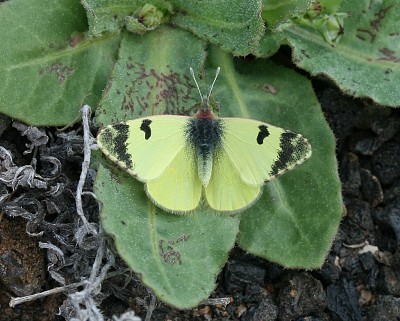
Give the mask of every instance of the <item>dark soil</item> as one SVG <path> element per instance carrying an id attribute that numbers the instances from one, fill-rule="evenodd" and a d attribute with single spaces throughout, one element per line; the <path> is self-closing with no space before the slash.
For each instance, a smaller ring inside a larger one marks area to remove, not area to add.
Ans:
<path id="1" fill-rule="evenodd" d="M 322 268 L 314 271 L 289 270 L 248 254 L 236 248 L 232 250 L 229 261 L 218 277 L 218 286 L 211 297 L 230 297 L 232 302 L 226 306 L 203 305 L 193 309 L 184 311 L 173 309 L 157 301 L 152 320 L 158 321 L 209 320 L 271 321 L 275 320 L 342 321 L 400 321 L 400 115 L 398 110 L 374 106 L 370 101 L 352 99 L 340 93 L 334 86 L 323 80 L 315 80 L 314 85 L 327 119 L 337 138 L 337 155 L 342 183 L 345 214 L 338 234 Z M 72 316 L 70 307 L 65 304 L 66 294 L 58 294 L 10 308 L 8 304 L 11 297 L 27 295 L 57 287 L 63 282 L 68 284 L 80 281 L 80 276 L 89 276 L 97 248 L 95 238 L 86 240 L 81 248 L 77 246 L 74 231 L 77 224 L 74 195 L 81 168 L 82 156 L 82 141 L 79 127 L 61 134 L 52 129 L 46 132 L 50 141 L 43 145 L 38 132 L 29 137 L 10 125 L 10 120 L 3 119 L 0 145 L 11 152 L 16 168 L 32 163 L 32 154 L 23 154 L 27 144 L 36 142 L 38 163 L 33 165 L 41 176 L 20 181 L 20 185 L 13 193 L 10 184 L 0 183 L 2 215 L 0 222 L 0 320 L 64 320 L 64 316 Z M 109 318 L 132 309 L 144 320 L 151 296 L 135 277 L 130 279 L 121 275 L 106 280 L 98 297 L 103 313 Z M 92 213 L 91 221 L 97 221 L 98 205 L 91 197 L 84 197 L 84 207 Z M 85 190 L 91 189 L 95 173 L 90 172 Z M 4 179 L 4 171 L 12 167 L 3 160 L 1 170 Z M 117 259 L 116 266 L 124 267 L 123 263 Z M 52 245 L 63 251 L 62 255 Z M 60 164 L 49 156 L 57 158 Z"/>

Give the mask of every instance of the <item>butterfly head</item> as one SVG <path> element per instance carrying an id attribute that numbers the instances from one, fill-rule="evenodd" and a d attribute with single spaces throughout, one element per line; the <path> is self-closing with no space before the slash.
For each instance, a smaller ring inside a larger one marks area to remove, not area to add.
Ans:
<path id="1" fill-rule="evenodd" d="M 203 95 L 202 94 L 198 84 L 192 68 L 190 66 L 190 71 L 195 83 L 199 93 L 201 100 L 201 106 L 195 116 L 197 118 L 206 119 L 211 118 L 215 118 L 215 116 L 210 107 L 210 97 L 215 83 L 217 79 L 220 72 L 220 67 L 217 68 L 215 77 L 210 87 L 210 88 L 209 92 L 207 96 Z"/>

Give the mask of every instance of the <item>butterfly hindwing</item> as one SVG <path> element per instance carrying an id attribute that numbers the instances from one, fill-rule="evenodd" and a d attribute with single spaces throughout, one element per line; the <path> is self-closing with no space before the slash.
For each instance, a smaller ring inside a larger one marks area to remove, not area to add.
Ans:
<path id="1" fill-rule="evenodd" d="M 261 186 L 267 181 L 282 174 L 300 164 L 311 156 L 311 147 L 307 140 L 302 135 L 265 123 L 251 119 L 233 118 L 221 118 L 223 129 L 223 151 L 229 156 L 230 160 L 240 176 L 242 181 L 248 185 L 253 186 Z"/>
<path id="2" fill-rule="evenodd" d="M 170 164 L 185 145 L 186 141 L 184 128 L 189 117 L 181 116 L 166 115 L 164 116 L 153 116 L 131 120 L 107 126 L 99 132 L 97 141 L 100 148 L 109 158 L 138 179 L 143 182 L 156 178 L 161 175 Z"/>
<path id="3" fill-rule="evenodd" d="M 246 208 L 256 201 L 261 191 L 260 186 L 251 186 L 243 182 L 237 169 L 233 164 L 228 154 L 223 152 L 217 152 L 214 158 L 211 178 L 208 184 L 205 188 L 205 195 L 208 205 L 213 209 L 218 211 L 233 212 Z"/>
<path id="4" fill-rule="evenodd" d="M 147 193 L 154 203 L 165 210 L 168 210 L 176 213 L 181 212 L 188 212 L 194 210 L 199 204 L 201 199 L 203 187 L 199 178 L 197 169 L 197 165 L 193 151 L 186 146 L 180 150 L 180 151 L 159 177 L 152 180 L 147 181 L 146 186 Z"/>

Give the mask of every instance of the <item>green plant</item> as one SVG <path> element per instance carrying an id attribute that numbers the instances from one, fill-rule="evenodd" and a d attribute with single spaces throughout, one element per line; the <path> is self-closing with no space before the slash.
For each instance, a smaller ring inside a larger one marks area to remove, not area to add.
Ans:
<path id="1" fill-rule="evenodd" d="M 396 25 L 400 12 L 394 1 L 320 1 L 321 6 L 310 6 L 310 1 L 255 1 L 172 1 L 87 0 L 83 2 L 38 0 L 34 4 L 25 0 L 13 0 L 0 4 L 0 23 L 3 35 L 0 59 L 0 112 L 33 125 L 64 125 L 74 120 L 83 101 L 95 107 L 97 124 L 104 125 L 120 120 L 160 113 L 192 113 L 199 100 L 188 71 L 191 66 L 197 73 L 203 70 L 206 78 L 202 83 L 209 84 L 218 65 L 223 70 L 212 95 L 219 104 L 221 115 L 256 118 L 301 133 L 310 140 L 313 150 L 312 158 L 295 170 L 265 186 L 262 198 L 248 210 L 235 217 L 216 215 L 205 208 L 186 216 L 166 214 L 152 204 L 144 194 L 143 185 L 108 163 L 100 163 L 94 191 L 103 205 L 101 213 L 103 228 L 113 236 L 119 253 L 132 269 L 142 275 L 143 282 L 152 288 L 160 299 L 176 307 L 185 308 L 194 306 L 207 297 L 215 286 L 215 279 L 235 242 L 246 251 L 288 267 L 315 268 L 321 266 L 335 234 L 341 217 L 342 207 L 335 155 L 335 140 L 323 116 L 309 80 L 295 72 L 271 62 L 268 58 L 284 43 L 292 47 L 294 63 L 314 75 L 324 74 L 334 80 L 342 90 L 356 97 L 368 97 L 381 104 L 397 107 L 400 97 L 396 85 L 400 77 L 397 54 L 400 50 Z M 261 58 L 254 61 L 231 57 L 251 55 Z"/>

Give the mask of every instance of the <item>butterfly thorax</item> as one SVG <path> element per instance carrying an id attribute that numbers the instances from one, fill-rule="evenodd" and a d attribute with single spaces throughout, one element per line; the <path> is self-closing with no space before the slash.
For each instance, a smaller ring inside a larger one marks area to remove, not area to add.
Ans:
<path id="1" fill-rule="evenodd" d="M 197 114 L 189 122 L 186 135 L 190 146 L 195 154 L 197 154 L 196 161 L 197 159 L 198 174 L 203 186 L 206 187 L 210 181 L 212 170 L 213 158 L 221 146 L 223 130 L 221 120 L 216 117 L 209 108 L 200 108 Z"/>

